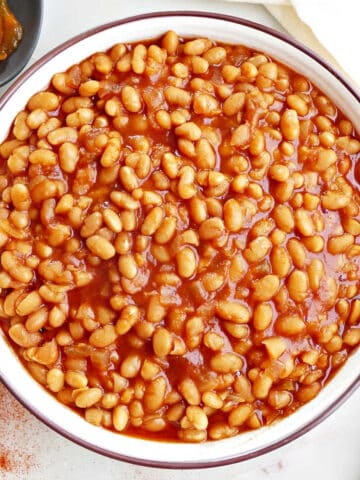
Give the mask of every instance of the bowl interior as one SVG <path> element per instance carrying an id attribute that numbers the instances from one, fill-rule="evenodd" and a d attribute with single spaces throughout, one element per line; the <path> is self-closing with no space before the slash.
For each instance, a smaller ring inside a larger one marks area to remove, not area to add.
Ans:
<path id="1" fill-rule="evenodd" d="M 342 369 L 320 393 L 316 398 L 289 417 L 268 427 L 246 433 L 229 439 L 201 444 L 188 444 L 166 443 L 166 448 L 162 448 L 160 443 L 115 434 L 109 431 L 92 426 L 72 411 L 59 403 L 29 376 L 0 331 L 0 376 L 16 396 L 41 419 L 64 435 L 94 450 L 116 458 L 146 465 L 189 468 L 224 464 L 246 459 L 268 451 L 287 442 L 305 432 L 332 411 L 335 406 L 349 394 L 359 380 L 360 351 L 355 352 L 348 360 Z M 6 138 L 12 120 L 18 111 L 23 108 L 32 94 L 46 87 L 54 73 L 64 70 L 95 52 L 104 50 L 119 42 L 132 42 L 160 36 L 171 28 L 184 37 L 204 36 L 227 43 L 242 44 L 267 53 L 310 79 L 336 103 L 360 132 L 360 107 L 359 98 L 323 65 L 300 49 L 283 39 L 253 26 L 248 22 L 230 18 L 192 14 L 171 13 L 120 21 L 107 27 L 101 27 L 91 34 L 85 34 L 50 53 L 31 68 L 0 101 L 0 141 Z"/>

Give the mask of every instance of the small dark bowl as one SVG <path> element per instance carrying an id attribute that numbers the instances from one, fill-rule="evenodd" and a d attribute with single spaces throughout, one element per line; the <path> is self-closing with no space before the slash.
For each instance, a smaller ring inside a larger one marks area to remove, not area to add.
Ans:
<path id="1" fill-rule="evenodd" d="M 18 75 L 28 62 L 33 52 L 38 41 L 41 27 L 43 12 L 43 4 L 42 0 L 8 0 L 9 7 L 23 27 L 23 37 L 19 44 L 18 48 L 5 60 L 0 62 L 0 86 L 2 86 Z"/>

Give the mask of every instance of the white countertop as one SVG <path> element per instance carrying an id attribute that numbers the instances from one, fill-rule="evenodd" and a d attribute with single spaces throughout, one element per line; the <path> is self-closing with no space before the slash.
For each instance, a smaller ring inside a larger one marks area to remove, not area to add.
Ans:
<path id="1" fill-rule="evenodd" d="M 100 456 L 70 442 L 46 427 L 21 407 L 0 384 L 0 480 L 63 480 L 67 479 L 90 480 L 124 479 L 147 480 L 215 480 L 219 477 L 230 480 L 360 480 L 360 389 L 332 415 L 315 429 L 287 446 L 252 461 L 216 469 L 183 471 L 153 469 L 134 466 Z M 81 32 L 97 25 L 140 13 L 162 10 L 199 10 L 219 12 L 240 16 L 280 29 L 280 27 L 262 6 L 210 0 L 183 0 L 179 2 L 172 0 L 60 0 L 44 0 L 45 8 L 43 26 L 39 42 L 32 58 L 37 59 L 56 45 Z M 8 459 L 14 466 L 7 471 L 1 470 L 2 454 L 9 454 Z M 9 413 L 4 415 L 4 409 Z"/>

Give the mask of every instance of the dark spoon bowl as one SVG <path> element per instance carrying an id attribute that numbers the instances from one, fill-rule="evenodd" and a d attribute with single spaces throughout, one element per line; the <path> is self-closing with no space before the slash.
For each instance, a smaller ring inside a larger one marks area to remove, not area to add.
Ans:
<path id="1" fill-rule="evenodd" d="M 17 49 L 5 60 L 0 62 L 0 86 L 2 86 L 15 77 L 25 67 L 31 56 L 37 43 L 39 36 L 41 27 L 43 10 L 43 0 L 8 0 L 9 7 L 23 27 L 23 37 Z"/>

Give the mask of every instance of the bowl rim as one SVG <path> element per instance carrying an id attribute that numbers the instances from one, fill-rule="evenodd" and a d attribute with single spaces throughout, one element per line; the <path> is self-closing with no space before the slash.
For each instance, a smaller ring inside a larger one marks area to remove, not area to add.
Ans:
<path id="1" fill-rule="evenodd" d="M 341 73 L 332 65 L 312 50 L 300 42 L 283 33 L 265 25 L 244 18 L 219 13 L 187 10 L 183 11 L 173 10 L 147 13 L 116 20 L 90 29 L 69 39 L 48 52 L 22 73 L 0 98 L 0 109 L 4 107 L 18 89 L 39 68 L 44 65 L 55 56 L 77 43 L 100 32 L 126 24 L 143 20 L 162 17 L 202 17 L 234 23 L 257 30 L 279 39 L 290 45 L 314 60 L 328 71 L 352 94 L 356 101 L 360 103 L 360 91 Z M 203 462 L 182 463 L 178 462 L 167 462 L 155 460 L 144 460 L 140 458 L 132 457 L 111 451 L 84 440 L 62 428 L 60 424 L 53 421 L 27 399 L 14 391 L 7 379 L 0 373 L 0 379 L 10 392 L 26 409 L 47 426 L 67 439 L 94 452 L 113 459 L 148 467 L 170 469 L 197 469 L 224 466 L 253 459 L 277 449 L 297 439 L 319 424 L 334 412 L 339 406 L 343 404 L 360 385 L 360 373 L 349 387 L 323 411 L 306 423 L 303 427 L 283 438 L 273 442 L 259 449 L 228 458 Z M 160 441 L 159 446 L 167 443 Z"/>
<path id="2" fill-rule="evenodd" d="M 185 17 L 192 16 L 206 18 L 216 19 L 235 23 L 261 31 L 287 43 L 309 56 L 327 70 L 344 85 L 349 92 L 360 102 L 360 90 L 341 72 L 327 60 L 301 42 L 296 40 L 288 35 L 273 28 L 245 18 L 236 16 L 212 12 L 185 10 L 183 11 L 176 10 L 172 11 L 162 11 L 150 13 L 146 13 L 128 17 L 103 24 L 87 30 L 67 40 L 49 51 L 22 73 L 18 77 L 14 82 L 3 94 L 0 98 L 0 108 L 2 108 L 21 85 L 39 68 L 46 63 L 52 58 L 78 42 L 103 31 L 121 25 L 147 19 L 174 16 L 181 16 Z"/>

